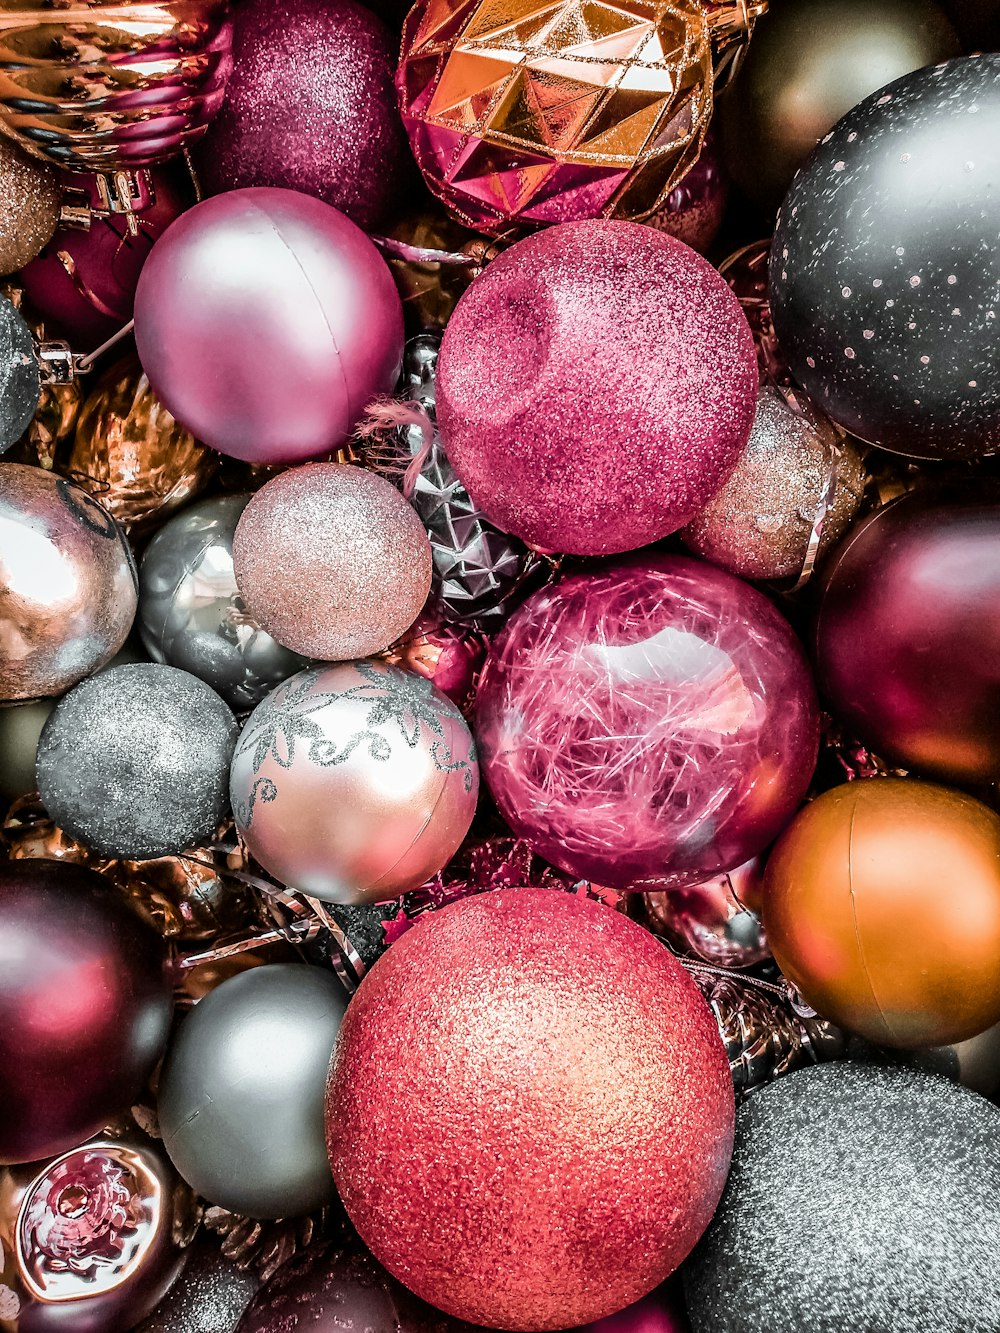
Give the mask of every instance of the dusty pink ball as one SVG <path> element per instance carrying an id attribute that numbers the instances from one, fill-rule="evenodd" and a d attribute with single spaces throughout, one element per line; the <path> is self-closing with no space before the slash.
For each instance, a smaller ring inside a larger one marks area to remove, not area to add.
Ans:
<path id="1" fill-rule="evenodd" d="M 577 554 L 606 554 L 640 548 L 686 525 L 722 484 L 747 442 L 754 418 L 758 376 L 753 338 L 739 304 L 715 268 L 686 245 L 639 223 L 594 219 L 553 227 L 525 239 L 495 259 L 461 298 L 443 337 L 437 379 L 437 414 L 448 456 L 473 499 L 494 523 L 540 549 Z"/>

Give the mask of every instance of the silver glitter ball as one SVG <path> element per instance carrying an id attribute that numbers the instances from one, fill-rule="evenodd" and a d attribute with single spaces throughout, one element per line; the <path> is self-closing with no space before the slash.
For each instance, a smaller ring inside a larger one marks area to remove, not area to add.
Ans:
<path id="1" fill-rule="evenodd" d="M 238 1214 L 258 1218 L 290 1218 L 315 1210 L 332 1200 L 334 1187 L 325 1145 L 324 1100 L 327 1071 L 348 998 L 331 972 L 304 963 L 259 966 L 227 980 L 198 1003 L 183 1022 L 165 1060 L 159 1087 L 158 1118 L 167 1151 L 182 1177 L 208 1201 Z"/>
<path id="2" fill-rule="evenodd" d="M 738 1111 L 735 1150 L 728 1184 L 713 1222 L 683 1271 L 693 1333 L 981 1333 L 1000 1329 L 1000 1226 L 996 1208 L 1000 1184 L 1000 1111 L 989 1102 L 936 1076 L 908 1068 L 842 1063 L 809 1068 L 772 1084 L 750 1098 Z"/>
<path id="3" fill-rule="evenodd" d="M 254 708 L 275 686 L 306 666 L 306 660 L 279 644 L 248 615 L 234 577 L 232 553 L 233 534 L 251 495 L 217 496 L 195 504 L 166 523 L 149 544 L 140 568 L 139 625 L 143 643 L 153 660 L 188 671 L 210 684 L 237 712 Z"/>
<path id="4" fill-rule="evenodd" d="M 32 335 L 24 319 L 8 299 L 0 296 L 0 455 L 10 448 L 29 426 L 38 406 L 41 389 L 40 372 Z"/>
<path id="5" fill-rule="evenodd" d="M 188 673 L 165 665 L 143 663 L 115 667 L 76 686 L 59 702 L 40 734 L 35 772 L 42 802 L 57 825 L 102 853 L 128 859 L 149 859 L 178 853 L 210 836 L 228 809 L 228 771 L 239 728 L 230 709 L 207 684 Z"/>
<path id="6" fill-rule="evenodd" d="M 210 1240 L 204 1239 L 197 1244 L 185 1268 L 166 1296 L 147 1319 L 137 1326 L 134 1333 L 233 1333 L 260 1284 L 255 1272 L 242 1270 Z"/>

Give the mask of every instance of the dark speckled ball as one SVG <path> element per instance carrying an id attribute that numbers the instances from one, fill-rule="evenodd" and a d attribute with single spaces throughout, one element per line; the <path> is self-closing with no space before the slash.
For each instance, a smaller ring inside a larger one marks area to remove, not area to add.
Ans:
<path id="1" fill-rule="evenodd" d="M 940 1077 L 913 1070 L 857 1064 L 829 1064 L 798 1072 L 763 1089 L 740 1107 L 731 1174 L 715 1219 L 685 1269 L 685 1286 L 694 1333 L 995 1333 L 1000 1326 L 1000 1112 L 994 1105 Z"/>
<path id="2" fill-rule="evenodd" d="M 104 854 L 131 859 L 144 859 L 176 854 L 209 836 L 228 810 L 228 773 L 238 730 L 233 713 L 211 687 L 189 673 L 167 666 L 143 663 L 123 665 L 86 680 L 66 694 L 50 716 L 39 739 L 36 773 L 41 800 L 56 824 Z"/>
<path id="3" fill-rule="evenodd" d="M 380 19 L 355 0 L 243 0 L 234 11 L 233 68 L 224 105 L 195 152 L 198 175 L 209 194 L 256 185 L 289 188 L 311 194 L 341 210 L 356 224 L 367 229 L 383 225 L 395 208 L 403 204 L 411 176 L 416 176 L 396 102 L 393 78 L 396 61 L 392 38 Z"/>
<path id="4" fill-rule="evenodd" d="M 792 372 L 822 408 L 855 436 L 900 454 L 931 458 L 971 458 L 1000 451 L 1000 211 L 1000 54 L 964 58 L 913 73 L 867 98 L 842 119 L 800 172 L 783 204 L 771 254 L 770 291 L 775 329 Z"/>

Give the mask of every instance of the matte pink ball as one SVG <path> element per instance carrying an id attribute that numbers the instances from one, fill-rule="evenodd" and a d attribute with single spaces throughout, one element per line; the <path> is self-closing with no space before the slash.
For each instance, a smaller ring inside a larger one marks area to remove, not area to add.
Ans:
<path id="1" fill-rule="evenodd" d="M 550 889 L 507 889 L 465 899 L 427 916 L 389 949 L 362 980 L 341 1027 L 327 1091 L 327 1137 L 335 1181 L 351 1219 L 378 1260 L 415 1293 L 453 1316 L 492 1327 L 517 1330 L 568 1329 L 612 1314 L 651 1291 L 684 1259 L 712 1217 L 725 1181 L 733 1142 L 734 1100 L 728 1064 L 713 1016 L 684 968 L 646 930 L 608 907 Z"/>
<path id="2" fill-rule="evenodd" d="M 414 171 L 393 85 L 396 55 L 388 28 L 369 10 L 355 0 L 244 0 L 234 9 L 233 66 L 223 107 L 194 153 L 200 180 L 210 194 L 250 186 L 277 186 L 297 189 L 324 199 L 366 229 L 380 225 L 403 202 L 402 193 Z"/>
<path id="3" fill-rule="evenodd" d="M 482 771 L 506 821 L 538 854 L 573 875 L 619 889 L 649 890 L 689 886 L 740 865 L 768 845 L 792 818 L 804 796 L 818 756 L 818 706 L 805 657 L 791 628 L 762 593 L 723 571 L 691 558 L 654 555 L 608 565 L 594 573 L 573 576 L 528 598 L 493 643 L 478 691 L 476 725 Z"/>
<path id="4" fill-rule="evenodd" d="M 202 202 L 179 218 L 154 246 L 141 274 L 135 301 L 135 334 L 140 360 L 156 394 L 171 413 L 199 439 L 226 454 L 257 464 L 293 463 L 330 452 L 344 442 L 371 399 L 393 389 L 402 363 L 403 311 L 392 276 L 371 241 L 341 212 L 310 196 L 290 190 L 256 188 L 234 191 Z"/>
<path id="5" fill-rule="evenodd" d="M 461 298 L 444 334 L 437 376 L 437 415 L 449 459 L 477 505 L 495 524 L 543 550 L 579 554 L 602 554 L 638 549 L 684 526 L 723 483 L 750 436 L 759 376 L 751 332 L 738 302 L 716 270 L 685 244 L 643 225 L 596 219 L 551 227 L 518 243 L 495 259 Z"/>
<path id="6" fill-rule="evenodd" d="M 280 644 L 305 656 L 332 662 L 365 657 L 389 647 L 418 617 L 430 589 L 433 562 L 430 543 L 417 513 L 388 480 L 357 466 L 321 462 L 291 470 L 272 479 L 251 498 L 236 527 L 233 543 L 234 576 L 250 616 Z"/>

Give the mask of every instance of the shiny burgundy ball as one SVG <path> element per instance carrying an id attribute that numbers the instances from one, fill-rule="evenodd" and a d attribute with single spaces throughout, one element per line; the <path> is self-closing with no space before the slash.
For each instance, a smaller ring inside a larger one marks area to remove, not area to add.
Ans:
<path id="1" fill-rule="evenodd" d="M 416 178 L 396 100 L 393 78 L 396 59 L 391 33 L 369 9 L 354 0 L 243 0 L 234 11 L 233 67 L 223 107 L 194 152 L 200 179 L 209 194 L 258 185 L 296 189 L 323 199 L 365 229 L 381 226 L 402 200 L 411 177 Z"/>
<path id="2" fill-rule="evenodd" d="M 173 1004 L 160 938 L 127 907 L 101 877 L 86 869 L 54 861 L 18 861 L 0 865 L 0 1067 L 3 1071 L 3 1096 L 0 1100 L 0 1161 L 20 1163 L 55 1154 L 77 1145 L 133 1102 L 161 1054 L 167 1038 Z"/>
<path id="3" fill-rule="evenodd" d="M 713 1017 L 682 966 L 642 928 L 611 908 L 554 890 L 507 889 L 461 900 L 424 918 L 393 945 L 361 982 L 341 1028 L 328 1088 L 327 1134 L 335 1182 L 353 1222 L 378 1259 L 416 1294 L 454 1316 L 501 1329 L 544 1330 L 573 1327 L 614 1313 L 652 1290 L 684 1259 L 712 1216 L 729 1168 L 734 1116 L 731 1076 Z"/>
<path id="4" fill-rule="evenodd" d="M 911 493 L 878 511 L 850 535 L 833 556 L 825 573 L 816 629 L 816 660 L 820 686 L 836 716 L 876 753 L 896 765 L 961 783 L 991 783 L 1000 777 L 1000 583 L 1000 493 L 976 484 L 951 489 Z"/>

